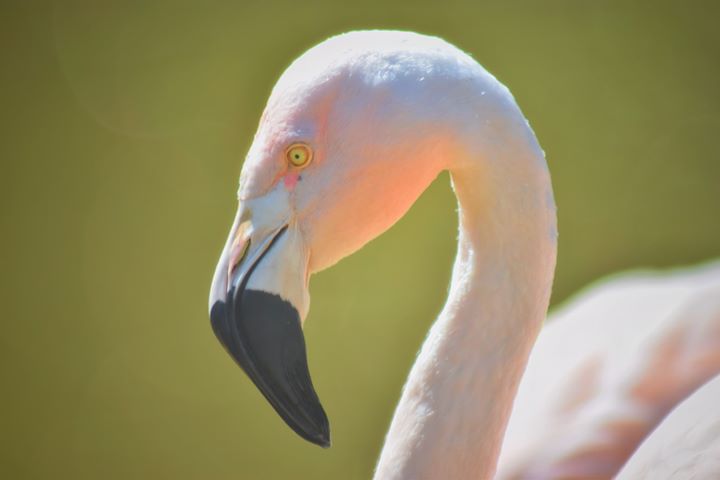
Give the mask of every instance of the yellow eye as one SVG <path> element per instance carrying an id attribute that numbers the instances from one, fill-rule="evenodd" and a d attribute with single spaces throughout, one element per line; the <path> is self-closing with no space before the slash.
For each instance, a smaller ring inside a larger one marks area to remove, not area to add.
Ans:
<path id="1" fill-rule="evenodd" d="M 307 145 L 303 144 L 292 144 L 286 151 L 286 157 L 289 163 L 294 166 L 300 168 L 304 167 L 308 165 L 312 159 L 312 152 L 311 148 Z"/>

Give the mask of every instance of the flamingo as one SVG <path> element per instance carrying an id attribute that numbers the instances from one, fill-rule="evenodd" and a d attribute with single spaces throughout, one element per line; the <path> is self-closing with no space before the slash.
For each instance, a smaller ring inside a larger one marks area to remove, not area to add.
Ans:
<path id="1" fill-rule="evenodd" d="M 371 31 L 350 33 L 331 38 L 306 52 L 283 73 L 271 94 L 241 172 L 238 209 L 214 274 L 209 303 L 211 322 L 217 338 L 288 425 L 302 437 L 325 448 L 330 445 L 329 423 L 311 381 L 301 327 L 309 309 L 309 275 L 331 266 L 392 226 L 441 171 L 449 170 L 459 207 L 458 247 L 448 297 L 411 370 L 385 440 L 374 476 L 378 479 L 492 478 L 520 380 L 547 312 L 555 266 L 557 243 L 556 210 L 548 167 L 539 144 L 510 92 L 468 55 L 440 39 L 407 32 Z"/>

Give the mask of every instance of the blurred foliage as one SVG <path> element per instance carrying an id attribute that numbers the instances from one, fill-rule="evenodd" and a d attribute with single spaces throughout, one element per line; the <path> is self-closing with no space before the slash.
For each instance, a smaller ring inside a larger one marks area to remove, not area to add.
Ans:
<path id="1" fill-rule="evenodd" d="M 236 479 L 369 478 L 407 370 L 446 293 L 457 232 L 453 197 L 444 174 L 395 228 L 357 254 L 312 280 L 313 303 L 306 329 L 313 378 L 331 419 L 334 447 L 324 451 L 301 440 L 288 429 L 220 347 L 209 327 L 206 302 L 212 271 L 234 212 L 237 175 L 268 93 L 281 71 L 307 48 L 333 34 L 360 28 L 401 28 L 439 35 L 469 52 L 511 88 L 545 148 L 553 174 L 560 219 L 560 253 L 554 300 L 561 300 L 591 279 L 620 269 L 696 262 L 720 253 L 720 93 L 720 34 L 716 2 L 544 1 L 368 1 L 349 4 L 325 0 L 245 2 L 216 1 L 102 2 L 65 0 L 54 4 L 34 1 L 3 2 L 0 8 L 1 88 L 0 197 L 2 334 L 0 338 L 0 473 L 3 478 L 231 478 Z"/>

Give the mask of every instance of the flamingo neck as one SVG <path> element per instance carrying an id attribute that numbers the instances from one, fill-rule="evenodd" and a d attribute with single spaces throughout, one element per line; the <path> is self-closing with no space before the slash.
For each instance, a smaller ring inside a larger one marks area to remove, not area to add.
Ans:
<path id="1" fill-rule="evenodd" d="M 376 480 L 451 478 L 492 479 L 513 400 L 530 351 L 547 311 L 556 256 L 556 217 L 551 184 L 543 154 L 533 134 L 513 100 L 503 97 L 501 113 L 494 116 L 492 124 L 462 144 L 470 146 L 450 168 L 453 184 L 459 203 L 459 240 L 448 300 L 433 326 L 410 373 L 390 427 L 375 475 Z"/>

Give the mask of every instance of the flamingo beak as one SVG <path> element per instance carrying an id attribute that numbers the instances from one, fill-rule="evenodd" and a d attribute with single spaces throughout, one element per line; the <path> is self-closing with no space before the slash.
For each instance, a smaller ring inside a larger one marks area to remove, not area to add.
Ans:
<path id="1" fill-rule="evenodd" d="M 301 326 L 309 305 L 307 264 L 308 254 L 298 229 L 284 222 L 269 222 L 276 225 L 263 225 L 252 215 L 241 205 L 217 267 L 210 295 L 210 318 L 216 337 L 287 424 L 304 439 L 326 448 L 330 446 L 329 422 L 313 386 L 309 372 L 304 338 Z M 263 209 L 251 209 L 259 214 Z"/>

